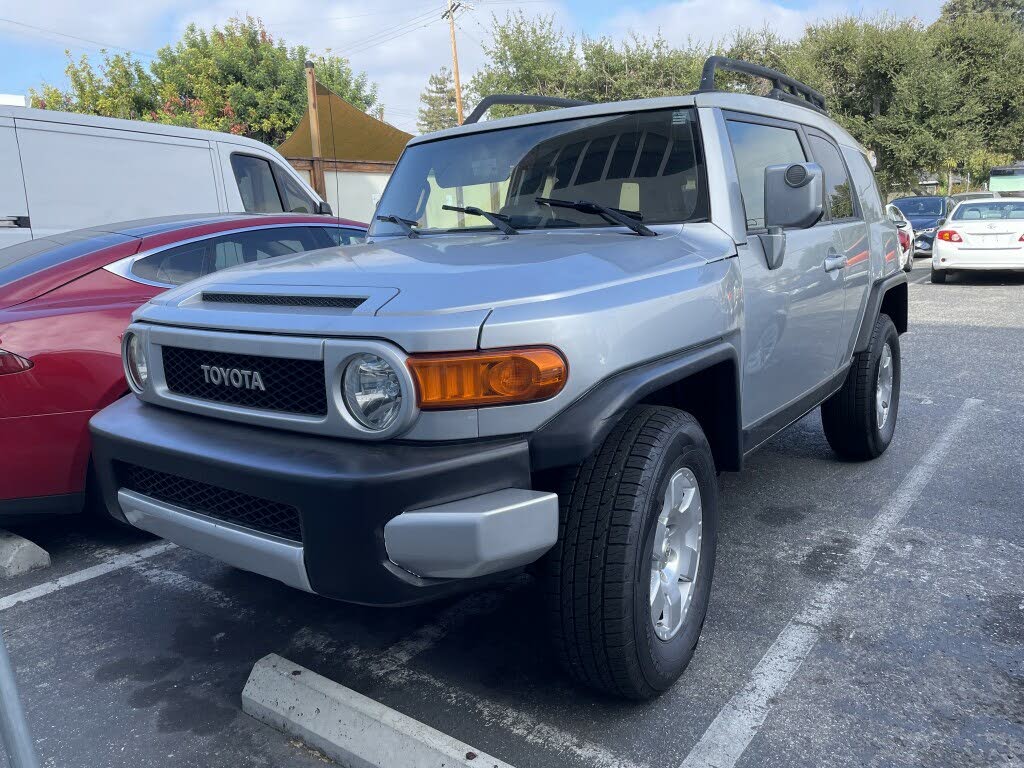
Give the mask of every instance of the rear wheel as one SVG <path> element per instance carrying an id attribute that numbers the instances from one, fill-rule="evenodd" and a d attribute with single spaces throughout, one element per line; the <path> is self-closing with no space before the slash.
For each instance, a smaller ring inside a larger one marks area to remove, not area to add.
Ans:
<path id="1" fill-rule="evenodd" d="M 670 407 L 641 406 L 630 409 L 596 453 L 567 477 L 561 492 L 560 539 L 545 561 L 553 637 L 560 662 L 577 681 L 615 696 L 645 700 L 666 691 L 682 673 L 693 655 L 706 614 L 715 557 L 717 530 L 717 487 L 712 453 L 700 426 L 692 416 Z"/>
<path id="2" fill-rule="evenodd" d="M 937 269 L 933 267 L 931 270 L 931 283 L 941 284 L 946 282 L 947 272 L 946 270 Z"/>
<path id="3" fill-rule="evenodd" d="M 894 435 L 899 403 L 901 378 L 901 365 L 899 337 L 892 320 L 886 314 L 880 314 L 876 320 L 867 350 L 855 355 L 843 387 L 821 405 L 821 418 L 826 438 L 835 452 L 845 459 L 864 460 L 876 458 L 886 450 Z"/>

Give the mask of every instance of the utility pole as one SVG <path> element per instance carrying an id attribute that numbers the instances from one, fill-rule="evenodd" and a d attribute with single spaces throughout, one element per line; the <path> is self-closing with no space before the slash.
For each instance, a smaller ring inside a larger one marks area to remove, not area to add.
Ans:
<path id="1" fill-rule="evenodd" d="M 448 0 L 448 8 L 441 18 L 448 18 L 450 27 L 450 36 L 453 64 L 454 85 L 456 101 L 457 121 L 460 126 L 463 122 L 464 116 L 456 39 L 455 30 L 455 14 L 456 10 L 463 6 L 459 0 Z"/>
<path id="2" fill-rule="evenodd" d="M 320 130 L 315 72 L 313 62 L 306 60 L 305 66 L 308 114 L 310 123 L 312 166 L 310 175 L 313 188 L 319 194 L 322 199 L 326 200 L 326 185 L 321 151 Z"/>

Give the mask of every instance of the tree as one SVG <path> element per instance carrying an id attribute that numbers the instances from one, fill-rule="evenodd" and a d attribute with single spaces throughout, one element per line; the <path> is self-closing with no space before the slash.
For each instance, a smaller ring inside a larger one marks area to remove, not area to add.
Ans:
<path id="1" fill-rule="evenodd" d="M 446 67 L 442 66 L 439 72 L 430 76 L 426 87 L 420 96 L 421 105 L 418 114 L 417 128 L 424 133 L 428 133 L 456 126 L 458 121 L 453 73 Z"/>
<path id="2" fill-rule="evenodd" d="M 942 20 L 949 21 L 955 21 L 978 14 L 990 14 L 1001 20 L 1011 21 L 1024 28 L 1024 0 L 948 0 L 942 7 Z"/>
<path id="3" fill-rule="evenodd" d="M 315 55 L 303 46 L 289 47 L 269 34 L 260 19 L 230 19 L 222 28 L 214 27 L 208 31 L 191 24 L 177 43 L 160 48 L 148 71 L 129 55 L 108 55 L 105 51 L 98 69 L 86 57 L 68 64 L 69 87 L 64 91 L 48 84 L 30 93 L 33 106 L 117 117 L 125 117 L 247 135 L 276 146 L 292 132 L 306 110 L 305 60 L 312 59 L 320 82 L 362 110 L 368 110 L 377 104 L 377 88 L 364 73 L 355 74 L 346 60 L 332 55 Z"/>

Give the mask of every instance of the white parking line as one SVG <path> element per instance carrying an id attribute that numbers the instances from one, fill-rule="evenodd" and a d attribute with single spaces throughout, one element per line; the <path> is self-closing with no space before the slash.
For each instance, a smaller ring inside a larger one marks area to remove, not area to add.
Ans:
<path id="1" fill-rule="evenodd" d="M 883 509 L 874 519 L 870 528 L 851 552 L 852 562 L 838 580 L 816 591 L 807 605 L 792 618 L 753 670 L 745 686 L 730 699 L 682 763 L 680 768 L 733 768 L 768 717 L 776 698 L 782 694 L 817 641 L 822 629 L 833 617 L 845 592 L 858 574 L 869 566 L 881 547 L 910 510 L 934 475 L 954 440 L 971 421 L 974 409 L 983 401 L 969 398 L 960 408 L 943 433 L 911 471 Z"/>
<path id="2" fill-rule="evenodd" d="M 26 589 L 8 596 L 0 598 L 0 612 L 9 609 L 15 605 L 33 600 L 60 590 L 136 564 L 142 561 L 157 556 L 177 546 L 171 542 L 162 542 L 142 549 L 136 552 L 122 554 L 96 565 Z"/>

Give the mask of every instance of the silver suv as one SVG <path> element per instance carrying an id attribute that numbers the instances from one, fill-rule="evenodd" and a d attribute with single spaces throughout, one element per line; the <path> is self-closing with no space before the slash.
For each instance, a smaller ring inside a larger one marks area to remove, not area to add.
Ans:
<path id="1" fill-rule="evenodd" d="M 327 597 L 372 605 L 405 605 L 476 588 L 528 568 L 538 574 L 558 655 L 575 679 L 619 696 L 647 699 L 669 688 L 693 655 L 709 601 L 718 529 L 717 472 L 738 470 L 757 447 L 819 405 L 827 441 L 842 459 L 879 457 L 894 436 L 901 380 L 899 335 L 907 328 L 907 290 L 895 228 L 885 215 L 866 150 L 826 115 L 821 94 L 772 70 L 714 57 L 694 95 L 582 106 L 532 97 L 498 97 L 484 103 L 543 103 L 558 109 L 465 125 L 410 141 L 383 196 L 367 244 L 283 257 L 214 274 L 164 294 L 138 310 L 123 342 L 126 373 L 133 392 L 92 419 L 97 474 L 113 517 L 234 565 Z M 768 78 L 768 98 L 715 89 L 724 69 Z"/>

